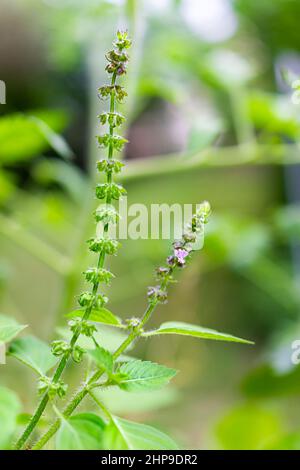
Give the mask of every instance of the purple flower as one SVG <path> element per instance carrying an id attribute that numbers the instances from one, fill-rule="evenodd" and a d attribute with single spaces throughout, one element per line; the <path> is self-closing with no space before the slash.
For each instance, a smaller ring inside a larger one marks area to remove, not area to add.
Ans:
<path id="1" fill-rule="evenodd" d="M 185 263 L 185 258 L 188 256 L 189 252 L 187 250 L 179 248 L 176 248 L 174 251 L 174 253 L 177 259 L 177 261 L 180 265 L 184 265 Z"/>

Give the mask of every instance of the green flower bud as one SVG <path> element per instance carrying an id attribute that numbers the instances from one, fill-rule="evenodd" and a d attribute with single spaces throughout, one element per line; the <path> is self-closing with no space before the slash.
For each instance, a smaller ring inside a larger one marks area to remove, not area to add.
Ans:
<path id="1" fill-rule="evenodd" d="M 156 302 L 164 304 L 165 303 L 167 303 L 167 293 L 166 291 L 161 289 L 160 286 L 157 286 L 153 287 L 149 287 L 148 290 L 148 294 L 147 292 L 148 298 L 150 303 L 156 303 Z"/>
<path id="2" fill-rule="evenodd" d="M 76 317 L 68 322 L 68 324 L 72 332 L 74 332 L 79 331 L 81 335 L 82 334 L 88 337 L 92 337 L 93 335 L 97 330 L 96 326 L 92 323 L 86 320 L 84 320 L 80 317 Z"/>
<path id="3" fill-rule="evenodd" d="M 101 222 L 105 225 L 110 223 L 113 224 L 117 223 L 120 218 L 119 214 L 118 213 L 114 207 L 110 206 L 104 206 L 106 207 L 101 207 L 97 209 L 94 213 L 95 220 L 97 223 Z"/>
<path id="4" fill-rule="evenodd" d="M 115 276 L 109 271 L 103 268 L 98 268 L 94 267 L 88 269 L 83 273 L 85 277 L 85 278 L 88 282 L 92 282 L 94 284 L 102 282 L 109 284 L 111 279 Z"/>
<path id="5" fill-rule="evenodd" d="M 101 184 L 96 185 L 96 197 L 99 199 L 108 199 L 119 200 L 122 196 L 126 194 L 126 190 L 120 185 L 115 183 L 105 183 Z"/>
<path id="6" fill-rule="evenodd" d="M 102 172 L 103 171 L 107 173 L 120 173 L 122 168 L 125 165 L 121 161 L 112 159 L 103 159 L 97 162 L 97 168 L 99 172 Z"/>
<path id="7" fill-rule="evenodd" d="M 38 386 L 38 392 L 39 394 L 43 394 L 47 392 L 50 399 L 53 399 L 56 395 L 60 397 L 61 399 L 66 394 L 68 386 L 61 379 L 57 382 L 52 382 L 52 379 L 46 376 L 44 376 L 39 379 Z"/>
<path id="8" fill-rule="evenodd" d="M 51 343 L 51 351 L 54 356 L 60 356 L 66 353 L 71 351 L 71 347 L 70 346 L 66 341 L 60 340 L 56 340 Z"/>
<path id="9" fill-rule="evenodd" d="M 121 126 L 125 121 L 125 117 L 121 114 L 117 112 L 104 112 L 99 115 L 98 116 L 99 119 L 101 124 L 104 125 L 107 123 L 113 128 Z"/>
<path id="10" fill-rule="evenodd" d="M 83 292 L 79 297 L 78 302 L 81 307 L 87 307 L 91 305 L 93 303 L 94 299 L 94 295 L 90 292 Z"/>
<path id="11" fill-rule="evenodd" d="M 82 359 L 85 352 L 85 350 L 79 346 L 75 346 L 72 352 L 72 359 L 77 363 L 81 362 Z"/>
<path id="12" fill-rule="evenodd" d="M 98 89 L 100 98 L 105 99 L 113 95 L 115 95 L 116 99 L 120 102 L 124 101 L 123 100 L 127 95 L 127 93 L 122 86 L 118 85 L 106 85 L 104 86 L 103 86 Z M 111 70 L 114 71 L 114 70 L 115 69 Z"/>
<path id="13" fill-rule="evenodd" d="M 111 135 L 107 133 L 96 137 L 98 141 L 100 147 L 110 147 L 117 151 L 122 151 L 123 148 L 126 143 L 128 143 L 128 140 L 118 135 Z"/>
<path id="14" fill-rule="evenodd" d="M 120 245 L 120 244 L 117 240 L 113 240 L 106 238 L 92 238 L 87 241 L 87 242 L 91 251 L 99 253 L 100 252 L 104 251 L 106 254 L 111 255 L 115 255 Z"/>

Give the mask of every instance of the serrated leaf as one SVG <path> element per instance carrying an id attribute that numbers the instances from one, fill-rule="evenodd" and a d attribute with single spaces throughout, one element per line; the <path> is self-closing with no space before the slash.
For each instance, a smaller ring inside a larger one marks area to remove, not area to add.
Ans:
<path id="1" fill-rule="evenodd" d="M 105 425 L 104 421 L 99 417 L 92 413 L 82 413 L 71 417 L 67 420 L 64 420 L 57 434 L 56 441 L 56 450 L 96 450 L 103 449 L 102 444 L 102 438 Z"/>
<path id="2" fill-rule="evenodd" d="M 127 420 L 112 416 L 111 420 L 104 431 L 103 438 L 103 443 L 104 449 L 115 450 L 174 450 L 179 448 L 174 441 L 167 435 L 151 426 L 132 422 Z"/>
<path id="3" fill-rule="evenodd" d="M 111 353 L 107 350 L 99 346 L 94 349 L 90 350 L 87 350 L 87 352 L 91 358 L 95 361 L 98 367 L 103 368 L 104 368 L 107 373 L 111 375 L 113 368 L 113 357 Z"/>
<path id="4" fill-rule="evenodd" d="M 27 327 L 27 325 L 21 325 L 14 319 L 10 317 L 0 314 L 0 344 L 2 344 L 10 341 L 18 335 L 21 331 Z"/>
<path id="5" fill-rule="evenodd" d="M 8 448 L 13 435 L 17 425 L 17 416 L 20 410 L 21 406 L 20 402 L 18 398 L 14 392 L 4 387 L 0 387 L 0 421 L 1 425 L 0 440 L 0 449 L 6 449 Z"/>
<path id="6" fill-rule="evenodd" d="M 14 357 L 31 368 L 35 371 L 40 375 L 44 375 L 58 362 L 58 358 L 53 356 L 50 348 L 48 344 L 33 336 L 29 336 L 14 340 L 11 344 L 7 354 Z"/>
<path id="7" fill-rule="evenodd" d="M 118 372 L 122 378 L 118 381 L 118 386 L 125 391 L 140 391 L 155 389 L 159 388 L 166 384 L 176 375 L 177 371 L 173 369 L 149 361 L 135 360 L 123 364 L 119 367 Z"/>
<path id="8" fill-rule="evenodd" d="M 119 318 L 112 313 L 112 312 L 105 308 L 102 308 L 98 309 L 93 309 L 90 314 L 89 319 L 91 321 L 121 328 L 125 327 L 121 322 Z M 71 312 L 66 315 L 68 318 L 81 317 L 84 315 L 85 311 L 84 309 L 78 309 Z"/>
<path id="9" fill-rule="evenodd" d="M 236 342 L 248 344 L 254 344 L 253 342 L 248 340 L 233 336 L 229 334 L 219 332 L 215 330 L 206 328 L 196 325 L 194 325 L 182 322 L 165 322 L 156 330 L 148 331 L 143 333 L 142 336 L 146 337 L 165 334 L 173 334 L 190 336 L 198 338 L 215 340 L 222 341 Z"/>

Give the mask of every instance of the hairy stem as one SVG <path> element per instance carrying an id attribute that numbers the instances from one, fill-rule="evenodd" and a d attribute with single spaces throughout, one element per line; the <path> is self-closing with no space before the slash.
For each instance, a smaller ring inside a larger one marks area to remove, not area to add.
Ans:
<path id="1" fill-rule="evenodd" d="M 39 404 L 36 410 L 24 431 L 18 440 L 14 447 L 17 450 L 22 449 L 25 444 L 37 425 L 49 401 L 48 391 L 46 391 Z M 52 383 L 57 383 L 62 375 L 71 354 L 68 350 L 61 358 L 52 379 Z M 96 282 L 93 284 L 92 295 L 95 297 L 86 309 L 81 321 L 87 321 L 94 307 L 94 306 L 100 282 Z M 70 341 L 71 350 L 74 348 L 81 333 L 80 328 L 77 328 L 74 333 Z M 97 268 L 103 268 L 105 260 L 105 252 L 104 250 L 99 253 Z M 115 96 L 113 93 L 110 98 L 110 112 L 114 112 L 115 106 Z M 108 151 L 108 159 L 111 159 L 113 155 L 113 146 L 109 144 Z M 114 86 L 116 79 L 116 74 L 114 73 L 111 80 L 111 85 Z M 108 172 L 107 177 L 107 183 L 111 182 L 112 175 Z M 114 128 L 111 124 L 109 130 L 110 135 L 113 136 Z M 111 203 L 111 198 L 107 196 L 106 201 L 107 206 Z M 107 223 L 104 228 L 104 232 L 107 233 L 109 228 Z"/>
<path id="2" fill-rule="evenodd" d="M 142 327 L 148 322 L 159 302 L 157 299 L 156 301 L 149 303 L 143 315 L 139 326 L 137 329 L 133 329 L 132 331 L 116 350 L 113 354 L 114 360 L 118 358 L 121 354 L 125 352 L 130 345 L 139 337 L 142 331 Z M 73 412 L 89 392 L 89 387 L 95 383 L 104 373 L 103 369 L 95 372 L 89 381 L 80 388 L 76 394 L 63 411 L 64 418 L 68 418 Z M 47 431 L 37 442 L 33 447 L 32 450 L 41 450 L 47 442 L 53 437 L 60 427 L 61 420 L 57 418 Z M 167 282 L 163 281 L 161 285 L 162 290 L 166 288 Z"/>

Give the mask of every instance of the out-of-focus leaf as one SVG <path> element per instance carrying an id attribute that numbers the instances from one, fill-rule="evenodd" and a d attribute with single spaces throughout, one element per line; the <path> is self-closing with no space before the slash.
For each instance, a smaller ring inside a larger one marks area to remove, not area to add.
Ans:
<path id="1" fill-rule="evenodd" d="M 291 205 L 278 209 L 275 214 L 274 220 L 276 227 L 279 231 L 282 236 L 286 239 L 293 238 L 296 242 L 296 240 L 300 240 L 300 205 Z"/>
<path id="2" fill-rule="evenodd" d="M 124 341 L 127 336 L 121 329 L 112 329 L 103 324 L 103 326 L 101 326 L 101 330 L 95 333 L 94 337 L 99 345 L 113 353 L 120 345 Z M 94 349 L 94 343 L 91 338 L 86 337 L 81 335 L 78 340 L 77 344 L 82 347 L 86 349 Z M 67 328 L 58 327 L 57 332 L 64 338 L 65 338 L 69 341 L 73 333 Z M 126 349 L 130 351 L 130 347 Z"/>
<path id="3" fill-rule="evenodd" d="M 56 450 L 96 450 L 103 449 L 102 444 L 102 438 L 105 427 L 104 421 L 96 415 L 92 413 L 81 413 L 71 417 L 67 420 L 63 420 L 62 424 L 57 434 L 56 441 Z"/>
<path id="4" fill-rule="evenodd" d="M 51 148 L 55 150 L 57 154 L 64 158 L 69 159 L 73 157 L 74 155 L 71 149 L 65 139 L 57 133 L 53 131 L 49 125 L 44 121 L 37 117 L 33 116 L 31 118 L 36 124 L 42 135 L 49 144 Z"/>
<path id="5" fill-rule="evenodd" d="M 243 57 L 233 51 L 225 49 L 217 49 L 208 54 L 207 55 L 204 62 L 204 67 L 214 76 L 214 80 L 218 82 L 227 88 L 237 86 L 243 85 L 249 81 L 256 74 L 255 66 Z"/>
<path id="6" fill-rule="evenodd" d="M 0 345 L 4 343 L 6 343 L 12 340 L 24 329 L 25 329 L 27 325 L 21 325 L 16 322 L 13 318 L 0 314 Z"/>
<path id="7" fill-rule="evenodd" d="M 278 436 L 280 435 L 281 429 L 281 422 L 279 416 L 272 411 L 261 408 L 253 404 L 245 404 L 234 409 L 225 416 L 218 424 L 216 430 L 216 435 L 221 447 L 226 450 L 255 450 L 264 448 Z"/>
<path id="8" fill-rule="evenodd" d="M 20 402 L 18 398 L 14 392 L 4 387 L 0 387 L 0 421 L 1 425 L 0 440 L 0 449 L 6 449 L 10 447 L 12 437 L 16 428 L 17 424 L 17 416 L 19 412 L 21 407 Z"/>
<path id="9" fill-rule="evenodd" d="M 271 136 L 273 135 L 289 137 L 293 139 L 297 138 L 299 135 L 299 124 L 292 114 L 290 103 L 285 97 L 280 97 L 256 92 L 249 95 L 247 104 L 249 117 L 254 124 L 256 128 L 263 131 L 264 135 L 268 134 Z"/>
<path id="10" fill-rule="evenodd" d="M 202 118 L 198 120 L 194 121 L 190 130 L 188 138 L 187 149 L 188 152 L 193 152 L 200 151 L 210 146 L 216 139 L 220 133 L 222 129 L 221 122 L 215 119 L 206 119 L 205 122 Z"/>
<path id="11" fill-rule="evenodd" d="M 48 344 L 33 336 L 28 336 L 23 338 L 17 339 L 12 342 L 7 354 L 14 357 L 31 368 L 35 371 L 40 375 L 44 375 L 58 362 L 58 358 L 52 355 L 51 350 Z"/>
<path id="12" fill-rule="evenodd" d="M 298 395 L 300 392 L 300 366 L 296 366 L 290 371 L 285 373 L 281 373 L 275 370 L 269 365 L 263 365 L 249 373 L 243 381 L 241 385 L 243 393 L 250 398 L 268 398 L 282 396 Z"/>
<path id="13" fill-rule="evenodd" d="M 113 326 L 121 328 L 124 328 L 119 318 L 117 317 L 111 312 L 107 309 L 103 307 L 98 309 L 93 309 L 89 317 L 89 320 L 95 322 Z M 85 310 L 81 309 L 78 309 L 71 312 L 66 315 L 68 318 L 81 317 L 85 314 Z"/>
<path id="14" fill-rule="evenodd" d="M 215 340 L 236 342 L 250 344 L 254 342 L 247 340 L 214 330 L 195 325 L 190 324 L 182 322 L 166 322 L 161 325 L 157 330 L 148 331 L 141 335 L 145 337 L 166 334 L 175 334 L 179 335 L 190 336 L 198 338 Z"/>
<path id="15" fill-rule="evenodd" d="M 103 439 L 104 448 L 111 450 L 174 450 L 178 448 L 175 442 L 165 434 L 151 426 L 132 422 L 113 416 L 111 420 L 105 429 Z"/>
<path id="16" fill-rule="evenodd" d="M 128 393 L 118 388 L 111 388 L 107 390 L 104 389 L 99 397 L 113 413 L 121 414 L 130 413 L 131 415 L 159 410 L 166 407 L 174 405 L 180 398 L 179 392 L 175 389 L 171 387 L 161 389 L 148 391 L 141 391 Z M 94 393 L 97 394 L 97 390 L 95 389 Z"/>
<path id="17" fill-rule="evenodd" d="M 83 193 L 86 189 L 85 181 L 83 176 L 75 166 L 61 160 L 45 160 L 38 161 L 33 170 L 33 175 L 37 182 L 42 185 L 48 185 L 54 183 L 59 185 L 68 192 L 71 197 L 76 201 L 81 201 Z"/>
<path id="18" fill-rule="evenodd" d="M 0 203 L 4 203 L 15 193 L 16 189 L 16 187 L 8 173 L 1 170 L 0 173 Z"/>
<path id="19" fill-rule="evenodd" d="M 300 432 L 295 431 L 297 432 L 292 432 L 281 436 L 270 443 L 266 446 L 265 450 L 300 450 Z"/>
<path id="20" fill-rule="evenodd" d="M 87 352 L 89 355 L 96 363 L 99 368 L 103 368 L 108 374 L 111 374 L 113 369 L 113 357 L 111 353 L 107 350 L 101 347 L 96 347 L 95 349 L 87 350 Z"/>
<path id="21" fill-rule="evenodd" d="M 7 164 L 30 159 L 40 154 L 45 150 L 53 145 L 42 133 L 38 124 L 32 117 L 37 118 L 54 131 L 58 132 L 62 131 L 66 123 L 66 116 L 64 112 L 57 110 L 49 110 L 47 111 L 34 111 L 30 114 L 21 114 L 19 113 L 1 117 L 0 120 L 0 164 Z"/>
<path id="22" fill-rule="evenodd" d="M 170 83 L 166 84 L 166 81 L 157 77 L 150 77 L 152 78 L 146 77 L 142 77 L 139 82 L 138 89 L 138 94 L 149 97 L 160 97 L 166 101 L 175 103 L 178 102 L 178 95 L 180 95 L 177 84 L 172 83 L 170 87 Z"/>

